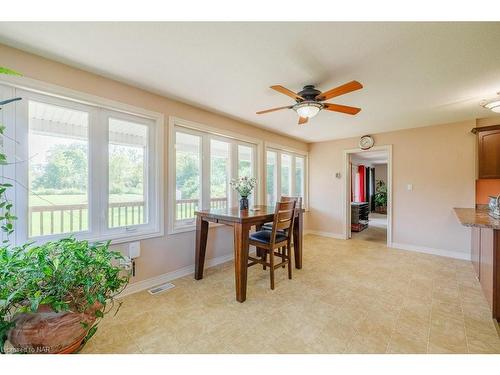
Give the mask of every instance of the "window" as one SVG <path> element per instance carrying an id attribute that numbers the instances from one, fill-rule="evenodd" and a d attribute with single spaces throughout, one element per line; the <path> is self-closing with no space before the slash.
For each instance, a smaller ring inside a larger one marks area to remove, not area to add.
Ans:
<path id="1" fill-rule="evenodd" d="M 307 195 L 306 191 L 307 169 L 307 156 L 292 152 L 268 148 L 266 151 L 266 203 L 273 206 L 281 196 L 299 196 L 303 198 L 303 205 L 307 208 Z"/>
<path id="2" fill-rule="evenodd" d="M 251 177 L 254 175 L 253 170 L 253 151 L 252 147 L 245 146 L 241 145 L 238 145 L 238 177 Z"/>
<path id="3" fill-rule="evenodd" d="M 277 153 L 273 151 L 267 151 L 266 154 L 266 205 L 274 205 L 277 201 Z"/>
<path id="4" fill-rule="evenodd" d="M 291 170 L 291 155 L 282 153 L 281 156 L 281 195 L 287 196 L 291 196 L 292 183 L 291 181 L 292 177 Z"/>
<path id="5" fill-rule="evenodd" d="M 175 194 L 171 194 L 171 202 L 174 209 L 170 216 L 172 220 L 169 229 L 171 233 L 193 230 L 195 222 L 195 211 L 202 208 L 225 209 L 238 204 L 238 196 L 229 186 L 230 179 L 242 176 L 255 177 L 256 154 L 256 145 L 239 139 L 226 137 L 206 131 L 202 131 L 177 124 L 184 121 L 177 119 L 172 125 L 171 138 L 173 142 L 172 147 L 175 151 L 175 158 L 171 165 L 171 181 L 175 183 Z M 250 204 L 256 201 L 256 191 L 250 197 Z"/>
<path id="6" fill-rule="evenodd" d="M 238 145 L 238 177 L 251 177 L 255 176 L 254 170 L 253 155 L 253 148 L 248 146 Z M 252 193 L 249 197 L 249 202 L 250 206 L 255 205 L 255 193 Z"/>
<path id="7" fill-rule="evenodd" d="M 183 132 L 176 132 L 175 157 L 176 179 L 176 186 L 175 193 L 176 197 L 175 212 L 175 217 L 178 222 L 185 224 L 192 224 L 194 217 L 194 212 L 200 207 L 201 195 L 201 137 Z"/>
<path id="8" fill-rule="evenodd" d="M 28 209 L 28 232 L 30 238 L 53 234 L 65 234 L 75 232 L 89 231 L 88 204 L 88 141 L 89 113 L 60 106 L 50 105 L 34 101 L 28 101 L 29 128 L 28 135 L 28 150 L 30 157 L 28 161 Z"/>
<path id="9" fill-rule="evenodd" d="M 295 195 L 297 196 L 304 197 L 304 183 L 305 161 L 304 157 L 295 156 Z"/>
<path id="10" fill-rule="evenodd" d="M 230 161 L 230 143 L 221 141 L 214 139 L 210 139 L 211 144 L 210 155 L 211 160 L 210 177 L 210 208 L 226 208 L 228 203 L 229 191 Z"/>
<path id="11" fill-rule="evenodd" d="M 147 169 L 148 126 L 114 118 L 109 118 L 108 123 L 108 174 L 109 178 L 108 223 L 108 228 L 125 227 L 135 225 L 146 224 L 148 220 L 148 198 L 146 193 L 148 173 Z"/>
<path id="12" fill-rule="evenodd" d="M 15 125 L 17 142 L 14 152 L 9 155 L 10 160 L 22 160 L 16 164 L 16 178 L 22 187 L 17 187 L 15 206 L 19 213 L 27 211 L 28 215 L 20 215 L 16 225 L 16 241 L 23 242 L 28 240 L 43 241 L 54 239 L 71 234 L 83 239 L 98 240 L 123 240 L 156 236 L 161 234 L 160 202 L 161 160 L 158 156 L 161 151 L 160 120 L 124 113 L 22 90 L 12 89 L 15 95 L 23 98 L 15 107 L 16 122 L 6 123 L 7 127 Z"/>

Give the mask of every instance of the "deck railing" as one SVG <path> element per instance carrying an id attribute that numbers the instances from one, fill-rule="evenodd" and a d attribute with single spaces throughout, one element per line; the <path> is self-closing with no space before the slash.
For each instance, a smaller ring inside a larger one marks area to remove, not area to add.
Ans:
<path id="1" fill-rule="evenodd" d="M 191 219 L 194 218 L 194 212 L 198 209 L 199 199 L 177 199 L 176 202 L 176 219 L 179 220 Z M 219 209 L 226 208 L 228 200 L 226 196 L 221 198 L 212 198 L 210 201 L 210 207 Z"/>
<path id="2" fill-rule="evenodd" d="M 144 201 L 137 201 L 135 202 L 118 202 L 110 203 L 108 209 L 109 210 L 108 215 L 109 225 L 111 228 L 125 226 L 142 224 L 145 223 L 144 216 Z"/>
<path id="3" fill-rule="evenodd" d="M 84 231 L 88 229 L 88 204 L 76 204 L 74 205 L 59 205 L 33 206 L 29 208 L 29 215 L 30 219 L 29 226 L 29 236 L 33 237 L 42 235 L 46 235 Z M 108 211 L 109 226 L 113 228 L 123 226 L 135 225 L 144 223 L 144 201 L 135 201 L 133 202 L 114 202 L 109 204 Z"/>
<path id="4" fill-rule="evenodd" d="M 88 230 L 88 204 L 75 204 L 73 205 L 57 205 L 33 206 L 29 208 L 29 236 L 34 237 L 42 235 L 46 235 L 76 232 Z M 108 211 L 108 223 L 110 228 L 134 225 L 145 223 L 144 212 L 145 205 L 143 201 L 136 201 L 132 202 L 114 202 L 109 204 Z M 176 216 L 177 220 L 189 219 L 194 218 L 194 213 L 198 208 L 199 199 L 181 199 L 176 201 Z M 216 208 L 221 209 L 227 207 L 228 201 L 227 197 L 220 198 L 212 198 L 210 202 L 211 208 Z"/>

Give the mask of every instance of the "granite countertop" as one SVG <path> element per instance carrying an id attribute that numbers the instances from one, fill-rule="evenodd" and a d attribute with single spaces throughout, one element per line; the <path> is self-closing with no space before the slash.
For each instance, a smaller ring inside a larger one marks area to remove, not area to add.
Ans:
<path id="1" fill-rule="evenodd" d="M 488 215 L 488 210 L 484 208 L 454 208 L 455 213 L 458 219 L 462 225 L 472 227 L 476 227 L 489 228 L 493 229 L 500 230 L 500 219 L 496 219 Z"/>

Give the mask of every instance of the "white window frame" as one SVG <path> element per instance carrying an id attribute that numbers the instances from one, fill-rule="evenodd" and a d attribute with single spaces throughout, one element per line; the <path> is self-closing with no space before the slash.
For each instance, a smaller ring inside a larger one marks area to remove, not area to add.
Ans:
<path id="1" fill-rule="evenodd" d="M 289 148 L 275 144 L 266 142 L 264 155 L 265 159 L 264 162 L 267 168 L 267 151 L 276 152 L 276 172 L 275 183 L 276 195 L 278 199 L 281 195 L 281 154 L 291 155 L 291 177 L 290 196 L 296 196 L 296 187 L 295 174 L 296 164 L 295 166 L 296 157 L 304 158 L 304 166 L 303 187 L 304 191 L 303 202 L 303 206 L 307 211 L 309 207 L 309 198 L 308 194 L 309 190 L 308 176 L 309 166 L 309 161 L 308 152 Z M 267 183 L 267 179 L 264 184 L 264 188 L 267 189 Z M 265 190 L 265 197 L 267 197 L 267 190 Z M 267 178 L 267 172 L 264 177 Z"/>
<path id="2" fill-rule="evenodd" d="M 13 142 L 14 146 L 10 146 L 5 150 L 9 160 L 28 160 L 28 132 L 27 109 L 28 101 L 32 100 L 85 111 L 89 113 L 89 182 L 88 186 L 89 214 L 89 231 L 40 236 L 28 238 L 28 192 L 20 186 L 15 187 L 14 209 L 18 218 L 13 240 L 17 244 L 33 241 L 40 243 L 58 239 L 72 235 L 79 239 L 86 239 L 90 241 L 102 241 L 111 240 L 113 244 L 155 237 L 164 235 L 163 164 L 164 117 L 161 113 L 155 112 L 96 96 L 79 92 L 43 82 L 22 77 L 0 77 L 0 85 L 8 88 L 13 96 L 21 96 L 24 100 L 16 102 L 15 106 L 5 106 L 2 112 L 8 108 L 14 112 L 14 119 L 5 124 L 9 128 L 9 124 L 15 124 L 15 130 L 6 130 L 12 138 L 16 139 L 17 143 Z M 149 210 L 147 224 L 115 228 L 108 228 L 107 222 L 108 182 L 107 170 L 108 150 L 108 128 L 98 126 L 107 115 L 117 118 L 148 125 L 148 177 L 149 185 L 147 206 Z M 28 185 L 28 166 L 25 162 L 16 164 L 13 172 L 4 170 L 4 175 L 9 177 L 13 175 L 18 184 Z"/>
<path id="3" fill-rule="evenodd" d="M 238 176 L 238 145 L 248 146 L 254 149 L 252 162 L 253 174 L 257 179 L 258 183 L 253 198 L 257 205 L 261 204 L 262 190 L 262 185 L 258 182 L 263 181 L 262 176 L 262 170 L 261 165 L 263 148 L 263 141 L 234 132 L 223 130 L 219 128 L 171 116 L 169 120 L 168 151 L 168 158 L 169 162 L 168 167 L 168 234 L 175 234 L 196 230 L 196 224 L 195 219 L 184 221 L 184 225 L 178 225 L 179 221 L 175 218 L 176 196 L 175 132 L 178 131 L 199 136 L 202 138 L 201 146 L 201 155 L 202 159 L 201 174 L 200 178 L 201 182 L 201 206 L 203 210 L 209 208 L 210 202 L 210 168 L 211 164 L 210 155 L 210 140 L 213 139 L 230 143 L 230 173 L 229 180 L 234 177 Z M 237 193 L 228 187 L 228 207 L 236 206 L 238 201 Z M 211 223 L 211 227 L 218 226 Z"/>

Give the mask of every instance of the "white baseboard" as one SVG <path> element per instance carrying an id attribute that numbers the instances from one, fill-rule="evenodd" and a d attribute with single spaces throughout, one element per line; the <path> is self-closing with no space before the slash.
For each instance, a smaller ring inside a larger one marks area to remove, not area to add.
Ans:
<path id="1" fill-rule="evenodd" d="M 429 254 L 452 258 L 471 261 L 470 251 L 461 252 L 441 249 L 437 249 L 423 246 L 409 245 L 411 244 L 394 243 L 393 241 L 391 248 L 403 250 L 412 251 Z"/>
<path id="2" fill-rule="evenodd" d="M 345 236 L 342 234 L 335 233 L 331 232 L 320 231 L 310 230 L 304 230 L 304 235 L 310 234 L 315 235 L 332 238 L 339 239 L 345 239 Z"/>
<path id="3" fill-rule="evenodd" d="M 137 282 L 129 284 L 124 290 L 118 297 L 119 298 L 145 290 L 149 289 L 153 287 L 194 273 L 195 267 L 194 264 L 189 266 L 173 271 L 144 280 Z M 235 254 L 229 254 L 222 256 L 206 260 L 205 263 L 205 269 L 224 263 L 233 259 Z"/>
<path id="4" fill-rule="evenodd" d="M 413 251 L 423 253 L 441 256 L 457 259 L 466 260 L 471 261 L 470 251 L 466 250 L 462 252 L 440 249 L 433 248 L 422 246 L 418 246 L 409 244 L 395 243 L 393 242 L 390 247 L 392 248 L 409 251 Z M 305 230 L 303 234 L 311 234 L 326 237 L 345 240 L 345 235 L 336 233 L 311 230 Z"/>

